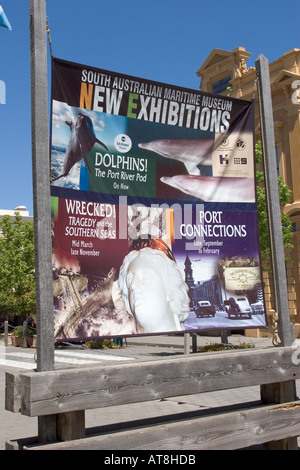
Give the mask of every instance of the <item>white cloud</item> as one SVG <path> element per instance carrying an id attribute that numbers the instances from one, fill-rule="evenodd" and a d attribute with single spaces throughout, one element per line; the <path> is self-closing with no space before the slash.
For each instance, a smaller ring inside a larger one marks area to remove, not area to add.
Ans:
<path id="1" fill-rule="evenodd" d="M 85 112 L 77 108 L 71 107 L 65 103 L 59 102 L 54 100 L 52 110 L 52 120 L 54 125 L 58 128 L 68 122 L 74 121 L 76 115 L 80 112 Z M 86 111 L 86 114 L 92 119 L 93 125 L 95 132 L 103 132 L 105 128 L 105 123 L 102 117 L 99 113 L 92 111 Z"/>
<path id="2" fill-rule="evenodd" d="M 64 103 L 53 101 L 52 112 L 52 120 L 55 126 L 58 128 L 62 125 L 65 125 L 66 121 L 73 121 L 74 117 L 74 115 L 71 107 Z"/>

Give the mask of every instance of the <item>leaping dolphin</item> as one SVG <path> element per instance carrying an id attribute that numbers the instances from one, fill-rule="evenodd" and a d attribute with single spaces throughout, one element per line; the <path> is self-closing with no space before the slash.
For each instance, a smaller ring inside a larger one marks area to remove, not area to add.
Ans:
<path id="1" fill-rule="evenodd" d="M 71 138 L 68 145 L 65 156 L 64 163 L 63 173 L 59 176 L 53 179 L 52 182 L 68 175 L 73 166 L 83 158 L 89 172 L 90 170 L 87 159 L 87 156 L 92 149 L 96 142 L 108 150 L 105 144 L 96 138 L 92 121 L 90 117 L 79 112 L 74 122 L 70 122 L 66 121 L 66 124 L 70 127 L 71 133 Z"/>
<path id="2" fill-rule="evenodd" d="M 178 175 L 171 177 L 161 177 L 161 181 L 189 195 L 200 199 L 206 202 L 239 202 L 244 203 L 255 202 L 255 189 L 254 180 L 250 178 L 232 177 L 218 177 L 204 176 L 182 175 Z"/>
<path id="3" fill-rule="evenodd" d="M 147 143 L 140 143 L 138 147 L 152 151 L 167 158 L 180 161 L 185 165 L 189 174 L 194 175 L 200 175 L 200 170 L 196 167 L 199 165 L 208 166 L 212 166 L 212 152 L 214 145 L 214 139 L 185 139 L 171 140 L 165 139 L 167 140 L 158 140 Z"/>

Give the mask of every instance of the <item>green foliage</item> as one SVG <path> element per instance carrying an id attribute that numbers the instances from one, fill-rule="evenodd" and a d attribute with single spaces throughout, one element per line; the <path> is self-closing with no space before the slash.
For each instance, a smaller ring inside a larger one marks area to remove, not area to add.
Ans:
<path id="1" fill-rule="evenodd" d="M 28 221 L 24 221 L 18 213 L 15 213 L 15 220 L 13 220 L 6 214 L 0 222 L 0 228 L 2 232 L 2 238 L 0 238 L 0 313 L 4 315 L 22 315 L 35 313 L 35 287 L 34 264 L 34 232 L 33 223 Z"/>
<path id="2" fill-rule="evenodd" d="M 237 349 L 244 349 L 255 348 L 255 345 L 251 343 L 247 343 L 243 342 L 243 343 L 237 345 L 217 343 L 207 344 L 198 348 L 198 352 L 201 353 L 208 352 L 223 351 Z"/>
<path id="3" fill-rule="evenodd" d="M 23 328 L 22 326 L 18 326 L 13 330 L 12 335 L 16 337 L 23 337 Z"/>
<path id="4" fill-rule="evenodd" d="M 13 336 L 18 337 L 23 337 L 24 335 L 24 333 L 23 326 L 18 326 L 16 327 L 15 327 L 12 333 Z M 26 333 L 27 337 L 32 337 L 34 334 L 34 330 L 27 328 L 27 332 Z"/>
<path id="5" fill-rule="evenodd" d="M 105 339 L 101 340 L 88 340 L 83 346 L 89 349 L 117 349 L 121 346 L 114 344 L 113 340 L 109 339 Z"/>
<path id="6" fill-rule="evenodd" d="M 270 255 L 269 227 L 268 222 L 268 217 L 266 203 L 266 199 L 264 183 L 264 174 L 261 168 L 263 157 L 262 146 L 260 141 L 257 141 L 255 148 L 255 153 L 257 168 L 256 172 L 257 192 L 257 201 L 258 219 L 260 239 L 260 244 L 262 261 L 266 261 Z M 281 212 L 281 218 L 283 238 L 283 243 L 285 248 L 294 248 L 291 242 L 293 235 L 292 228 L 292 224 L 288 216 L 284 214 L 282 209 Z M 288 203 L 289 203 L 292 197 L 292 191 L 286 186 L 281 177 L 278 177 L 279 198 L 281 209 Z M 291 262 L 291 259 L 286 258 L 286 262 Z"/>

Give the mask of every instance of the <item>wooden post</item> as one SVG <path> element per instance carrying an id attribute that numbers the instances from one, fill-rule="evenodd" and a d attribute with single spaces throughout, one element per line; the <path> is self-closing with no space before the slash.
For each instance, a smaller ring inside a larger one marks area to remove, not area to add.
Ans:
<path id="1" fill-rule="evenodd" d="M 262 135 L 263 153 L 267 207 L 267 211 L 269 219 L 270 242 L 272 263 L 272 270 L 274 282 L 276 310 L 279 316 L 278 327 L 278 331 L 282 346 L 288 346 L 292 344 L 293 340 L 290 319 L 287 286 L 285 260 L 282 230 L 281 216 L 278 187 L 278 181 L 273 117 L 270 82 L 268 60 L 261 54 L 255 63 L 258 76 L 259 106 Z"/>
<path id="2" fill-rule="evenodd" d="M 46 0 L 30 0 L 30 27 L 31 77 L 32 132 L 33 191 L 34 205 L 35 254 L 36 297 L 37 305 L 37 371 L 53 370 L 54 366 L 53 283 L 52 260 L 51 224 L 50 199 L 50 176 L 48 122 L 48 95 L 47 62 L 46 17 Z"/>
<path id="3" fill-rule="evenodd" d="M 35 251 L 36 301 L 37 327 L 37 372 L 54 370 L 54 343 L 53 300 L 52 254 L 51 231 L 50 189 L 49 145 L 48 128 L 48 95 L 47 62 L 46 17 L 46 0 L 30 0 L 30 46 L 31 68 L 31 97 L 32 143 L 33 187 L 34 217 Z M 56 416 L 46 416 L 38 418 L 38 433 L 40 442 L 45 442 L 56 439 L 57 435 L 56 426 Z"/>
<path id="4" fill-rule="evenodd" d="M 270 242 L 272 265 L 272 272 L 274 281 L 276 309 L 279 318 L 278 325 L 278 330 L 281 346 L 289 346 L 293 343 L 293 338 L 290 320 L 285 263 L 284 247 L 283 242 L 281 216 L 278 187 L 278 181 L 273 117 L 271 91 L 268 60 L 261 54 L 255 63 L 258 76 L 259 106 L 262 135 L 263 153 L 263 158 L 265 174 L 265 179 L 267 210 L 269 221 Z M 296 396 L 296 391 L 295 380 L 280 384 L 270 384 L 261 386 L 261 398 L 264 403 L 282 403 L 287 399 L 291 401 L 295 400 Z M 265 444 L 265 449 L 272 450 L 289 450 L 298 449 L 297 438 L 291 438 L 272 442 Z"/>
<path id="5" fill-rule="evenodd" d="M 55 361 L 54 357 L 53 286 L 52 259 L 51 222 L 50 197 L 50 172 L 48 118 L 48 95 L 47 62 L 46 13 L 46 0 L 30 0 L 30 39 L 31 73 L 32 128 L 33 193 L 34 207 L 35 255 L 37 334 L 37 372 L 41 372 L 54 370 Z M 80 410 L 73 415 L 69 414 L 64 418 L 63 414 L 42 416 L 38 417 L 38 437 L 40 442 L 47 442 L 56 440 L 58 436 L 68 438 L 84 434 L 84 411 Z"/>

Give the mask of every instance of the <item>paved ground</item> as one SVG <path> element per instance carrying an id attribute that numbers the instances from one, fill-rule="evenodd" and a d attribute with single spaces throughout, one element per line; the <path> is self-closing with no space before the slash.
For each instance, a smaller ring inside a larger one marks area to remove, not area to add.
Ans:
<path id="1" fill-rule="evenodd" d="M 88 350 L 78 346 L 66 345 L 55 349 L 55 364 L 57 368 L 65 367 L 88 366 L 92 364 L 104 364 L 123 361 L 132 361 L 172 355 L 180 355 L 185 353 L 188 344 L 192 353 L 192 340 L 187 336 L 185 341 L 182 336 L 157 336 L 151 337 L 130 338 L 120 349 L 96 350 Z M 5 441 L 28 437 L 37 436 L 37 419 L 11 413 L 4 409 L 5 371 L 20 369 L 30 370 L 35 368 L 34 349 L 29 349 L 6 347 L 0 341 L 0 400 L 1 404 L 0 411 L 0 450 L 5 449 Z M 146 418 L 192 411 L 211 407 L 233 405 L 245 402 L 260 401 L 260 387 L 253 386 L 241 389 L 206 393 L 190 396 L 182 396 L 153 402 L 138 404 L 135 408 L 136 414 L 135 418 Z M 98 410 L 86 410 L 86 428 L 102 425 L 125 422 L 133 419 L 128 414 L 128 406 L 116 406 L 114 415 L 104 409 Z M 240 335 L 231 335 L 227 341 L 232 344 L 240 344 L 244 342 L 254 344 L 256 349 L 272 347 L 271 338 L 246 338 Z M 219 337 L 203 336 L 197 336 L 197 347 L 210 343 L 222 342 Z M 297 381 L 297 392 L 300 397 L 300 381 Z M 185 343 L 188 337 L 189 343 Z"/>

